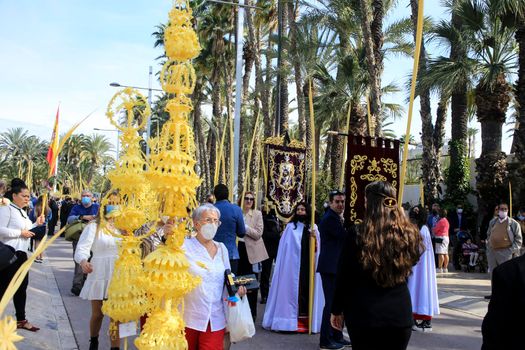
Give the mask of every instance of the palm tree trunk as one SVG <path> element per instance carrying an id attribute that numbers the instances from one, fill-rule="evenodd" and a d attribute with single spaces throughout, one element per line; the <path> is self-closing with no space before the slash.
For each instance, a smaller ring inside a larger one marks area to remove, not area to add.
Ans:
<path id="1" fill-rule="evenodd" d="M 326 150 L 330 152 L 330 171 L 332 180 L 334 184 L 339 184 L 342 173 L 342 168 L 343 146 L 343 137 L 341 136 L 335 135 L 331 137 L 332 141 L 330 149 Z M 331 128 L 331 130 L 340 130 L 340 122 L 338 118 L 334 117 Z"/>
<path id="2" fill-rule="evenodd" d="M 295 78 L 296 94 L 297 106 L 298 122 L 299 140 L 305 142 L 306 132 L 305 107 L 305 103 L 302 92 L 303 79 L 302 77 L 301 60 L 298 53 L 297 42 L 297 22 L 296 22 L 299 5 L 298 1 L 295 2 L 295 7 L 291 0 L 288 4 L 288 9 L 290 32 L 289 34 L 290 48 L 294 70 Z"/>
<path id="3" fill-rule="evenodd" d="M 271 64 L 272 60 L 271 52 L 272 46 L 271 35 L 268 35 L 267 42 L 265 58 L 266 63 L 265 70 L 265 80 L 261 94 L 261 106 L 263 114 L 264 130 L 264 135 L 265 139 L 272 136 L 274 128 L 274 121 L 271 117 L 270 105 L 270 101 L 272 101 L 272 96 L 270 88 L 272 79 L 272 73 L 271 75 L 272 68 Z M 262 73 L 261 75 L 261 81 L 262 79 Z"/>
<path id="4" fill-rule="evenodd" d="M 369 5 L 369 0 L 359 0 L 361 11 L 361 25 L 363 32 L 363 44 L 365 51 L 367 66 L 370 82 L 370 107 L 372 120 L 374 120 L 376 125 L 375 132 L 377 136 L 381 134 L 381 122 L 380 118 L 381 110 L 381 87 L 380 66 L 377 65 L 382 63 L 380 62 L 376 62 L 376 57 L 374 40 L 370 20 L 372 16 Z M 377 22 L 374 29 L 377 30 Z"/>
<path id="5" fill-rule="evenodd" d="M 213 123 L 216 128 L 219 139 L 221 134 L 222 135 L 220 126 L 221 124 L 222 109 L 221 102 L 220 74 L 220 67 L 215 66 L 213 70 L 211 79 L 212 97 L 211 95 L 212 103 L 212 109 Z M 216 164 L 221 162 L 217 157 L 221 156 L 215 152 L 218 144 L 218 139 L 212 131 L 210 134 L 210 143 L 209 150 L 213 150 L 216 156 L 214 157 L 210 157 L 210 169 L 216 169 Z M 216 183 L 212 183 L 212 187 L 216 185 Z"/>
<path id="6" fill-rule="evenodd" d="M 422 124 L 422 131 L 421 138 L 423 147 L 421 167 L 422 169 L 422 177 L 424 184 L 424 196 L 426 204 L 432 204 L 439 195 L 438 188 L 440 179 L 439 164 L 440 157 L 437 155 L 441 148 L 436 148 L 434 141 L 435 130 L 432 121 L 430 93 L 430 88 L 425 88 L 419 93 L 420 105 L 420 113 Z M 416 36 L 419 4 L 419 0 L 410 0 L 411 10 L 411 17 L 413 28 L 414 41 L 416 40 Z M 424 40 L 421 45 L 421 50 L 419 60 L 419 69 L 418 76 L 424 76 L 427 71 L 427 58 Z"/>
<path id="7" fill-rule="evenodd" d="M 510 102 L 510 93 L 511 89 L 503 74 L 498 77 L 495 88 L 490 89 L 485 85 L 479 84 L 476 88 L 476 98 L 477 116 L 481 126 L 482 149 L 480 158 L 476 160 L 477 180 L 477 185 L 478 197 L 482 203 L 492 205 L 496 203 L 508 194 L 507 183 L 507 177 L 508 173 L 506 163 L 506 154 L 501 151 L 502 135 L 502 128 L 505 121 L 507 109 Z"/>
<path id="8" fill-rule="evenodd" d="M 249 90 L 250 79 L 254 64 L 255 56 L 255 48 L 254 35 L 250 35 L 254 33 L 252 16 L 250 7 L 245 7 L 245 15 L 246 23 L 249 32 L 248 39 L 245 41 L 243 49 L 243 57 L 245 62 L 241 100 L 241 106 L 244 106 L 244 101 L 247 101 Z M 246 167 L 247 147 L 244 147 L 249 144 L 250 140 L 246 143 L 245 138 L 246 135 L 244 131 L 247 130 L 246 124 L 248 120 L 245 112 L 247 108 L 241 107 L 241 115 L 244 115 L 240 120 L 240 134 L 239 141 L 240 149 L 237 181 L 238 185 L 239 193 L 242 193 L 244 180 L 246 172 Z M 247 6 L 252 4 L 250 0 L 246 0 Z M 257 99 L 254 103 L 257 104 Z"/>
<path id="9" fill-rule="evenodd" d="M 515 35 L 516 41 L 519 47 L 518 54 L 518 77 L 516 83 L 515 96 L 518 107 L 518 127 L 514 135 L 512 149 L 521 164 L 525 163 L 525 20 L 521 20 Z"/>
<path id="10" fill-rule="evenodd" d="M 451 107 L 451 140 L 449 144 L 450 163 L 449 172 L 447 180 L 447 196 L 454 202 L 464 201 L 469 191 L 469 175 L 468 168 L 466 164 L 467 160 L 466 148 L 467 140 L 468 121 L 467 110 L 467 86 L 464 84 L 460 86 L 456 86 L 455 90 L 452 94 Z M 450 57 L 454 61 L 462 59 L 466 56 L 465 49 L 454 42 L 451 45 Z M 460 31 L 462 27 L 462 20 L 456 11 L 452 11 L 452 24 L 455 29 Z M 460 0 L 454 0 L 454 5 L 459 1 Z"/>
<path id="11" fill-rule="evenodd" d="M 279 113 L 280 117 L 280 131 L 281 135 L 285 134 L 288 128 L 288 77 L 289 65 L 288 61 L 289 57 L 288 52 L 287 45 L 282 45 L 281 48 L 282 54 L 281 66 L 276 68 L 279 70 L 280 87 L 280 91 L 276 97 L 280 99 L 279 107 L 280 109 Z M 288 8 L 283 3 L 282 10 L 282 20 L 281 22 L 282 26 L 283 36 L 286 36 L 287 31 L 288 27 Z"/>

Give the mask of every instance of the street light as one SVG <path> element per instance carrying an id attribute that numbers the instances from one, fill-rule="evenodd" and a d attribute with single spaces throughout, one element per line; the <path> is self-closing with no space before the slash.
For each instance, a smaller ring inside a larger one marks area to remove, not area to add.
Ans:
<path id="1" fill-rule="evenodd" d="M 156 91 L 163 92 L 163 90 L 159 89 L 152 88 L 152 66 L 149 66 L 149 79 L 148 88 L 140 87 L 135 86 L 123 85 L 117 82 L 113 82 L 108 85 L 112 87 L 117 87 L 132 88 L 140 90 L 148 90 L 148 103 L 151 108 L 152 98 L 152 91 Z M 150 151 L 149 142 L 151 130 L 151 116 L 147 119 L 146 142 L 146 157 L 149 157 Z"/>
<path id="2" fill-rule="evenodd" d="M 100 131 L 113 132 L 117 132 L 117 137 L 116 152 L 117 154 L 116 159 L 119 160 L 119 153 L 120 135 L 120 130 L 116 129 L 109 129 L 97 128 L 93 128 L 93 130 Z"/>

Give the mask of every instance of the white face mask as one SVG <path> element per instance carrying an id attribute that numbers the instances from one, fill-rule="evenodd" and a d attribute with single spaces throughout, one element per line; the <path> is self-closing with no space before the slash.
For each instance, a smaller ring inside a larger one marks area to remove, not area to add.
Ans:
<path id="1" fill-rule="evenodd" d="M 208 223 L 201 226 L 200 232 L 205 239 L 207 240 L 211 240 L 215 237 L 218 227 L 217 225 L 209 223 Z"/>
<path id="2" fill-rule="evenodd" d="M 458 214 L 462 214 L 463 210 L 462 208 L 458 208 L 457 211 Z"/>
<path id="3" fill-rule="evenodd" d="M 498 214 L 500 219 L 503 220 L 506 218 L 507 218 L 507 212 L 505 211 L 500 210 Z"/>

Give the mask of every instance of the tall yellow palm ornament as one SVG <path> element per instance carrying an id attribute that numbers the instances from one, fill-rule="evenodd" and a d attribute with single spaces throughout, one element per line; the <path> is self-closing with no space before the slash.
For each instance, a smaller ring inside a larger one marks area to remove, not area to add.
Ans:
<path id="1" fill-rule="evenodd" d="M 138 320 L 147 310 L 146 286 L 147 282 L 142 265 L 140 250 L 140 237 L 135 237 L 131 234 L 146 222 L 156 220 L 158 213 L 155 204 L 151 199 L 151 192 L 150 187 L 145 177 L 146 160 L 140 149 L 141 138 L 138 134 L 144 127 L 151 112 L 144 96 L 134 89 L 127 88 L 114 95 L 108 106 L 107 115 L 111 122 L 120 132 L 119 136 L 122 147 L 125 151 L 117 161 L 115 168 L 107 175 L 113 188 L 101 203 L 118 205 L 118 209 L 111 213 L 114 220 L 114 226 L 125 234 L 120 236 L 118 258 L 115 263 L 113 276 L 108 289 L 108 298 L 103 305 L 102 311 L 116 322 L 128 322 Z"/>
<path id="2" fill-rule="evenodd" d="M 196 205 L 196 188 L 200 185 L 200 180 L 194 169 L 195 165 L 195 146 L 193 134 L 188 119 L 193 107 L 188 96 L 193 92 L 196 79 L 191 60 L 199 54 L 200 50 L 196 34 L 191 25 L 192 13 L 188 3 L 176 1 L 169 15 L 169 24 L 165 31 L 165 47 L 168 60 L 162 69 L 160 78 L 162 89 L 175 96 L 165 105 L 170 117 L 163 127 L 159 136 L 150 143 L 152 150 L 146 175 L 159 206 L 160 215 L 169 216 L 174 223 L 174 229 L 167 239 L 166 243 L 150 254 L 144 259 L 144 267 L 148 284 L 148 294 L 151 298 L 152 310 L 141 334 L 135 341 L 135 345 L 142 350 L 156 349 L 187 350 L 187 343 L 184 336 L 184 323 L 182 317 L 184 296 L 197 286 L 200 280 L 188 272 L 189 265 L 181 247 L 187 234 L 188 214 Z"/>

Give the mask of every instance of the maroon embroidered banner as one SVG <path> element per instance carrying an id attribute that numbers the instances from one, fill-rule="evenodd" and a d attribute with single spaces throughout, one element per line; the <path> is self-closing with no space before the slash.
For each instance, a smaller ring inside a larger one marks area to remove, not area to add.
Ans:
<path id="1" fill-rule="evenodd" d="M 346 223 L 358 223 L 364 218 L 364 191 L 367 184 L 376 181 L 389 181 L 398 191 L 399 187 L 399 141 L 395 140 L 348 135 L 348 146 L 345 176 L 346 191 L 345 218 Z"/>
<path id="2" fill-rule="evenodd" d="M 287 222 L 291 217 L 297 204 L 305 200 L 305 178 L 306 152 L 304 148 L 298 148 L 280 145 L 267 144 L 268 165 L 267 190 L 267 196 L 268 204 L 276 209 L 277 215 L 282 221 Z"/>

